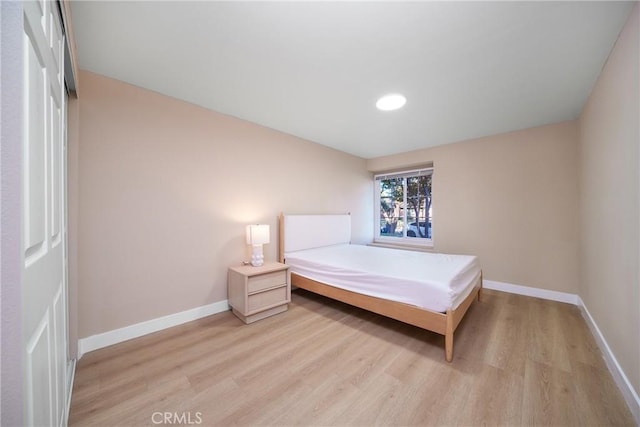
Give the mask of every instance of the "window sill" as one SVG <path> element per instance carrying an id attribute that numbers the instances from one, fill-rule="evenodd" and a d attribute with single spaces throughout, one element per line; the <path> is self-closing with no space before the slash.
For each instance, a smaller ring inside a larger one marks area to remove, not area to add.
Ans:
<path id="1" fill-rule="evenodd" d="M 371 246 L 382 247 L 396 249 L 415 251 L 426 252 L 433 252 L 434 248 L 432 244 L 427 245 L 423 244 L 421 245 L 405 243 L 401 243 L 381 241 L 375 241 L 367 245 Z"/>

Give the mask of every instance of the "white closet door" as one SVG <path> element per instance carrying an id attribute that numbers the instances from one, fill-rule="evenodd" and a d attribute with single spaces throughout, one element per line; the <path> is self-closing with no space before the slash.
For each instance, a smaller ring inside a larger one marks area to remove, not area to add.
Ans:
<path id="1" fill-rule="evenodd" d="M 24 1 L 24 128 L 23 151 L 23 225 L 22 229 L 23 271 L 23 314 L 25 389 L 25 421 L 30 426 L 59 426 L 64 424 L 67 398 L 67 369 L 68 350 L 66 292 L 64 260 L 65 236 L 64 181 L 66 162 L 64 158 L 65 108 L 63 61 L 63 37 L 56 1 Z"/>

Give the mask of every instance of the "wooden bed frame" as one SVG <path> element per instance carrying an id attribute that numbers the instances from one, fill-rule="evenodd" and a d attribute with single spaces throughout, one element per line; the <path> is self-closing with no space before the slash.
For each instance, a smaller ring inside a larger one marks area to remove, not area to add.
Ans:
<path id="1" fill-rule="evenodd" d="M 407 304 L 369 296 L 339 288 L 291 273 L 291 285 L 300 288 L 391 318 L 443 335 L 445 339 L 445 358 L 447 362 L 451 362 L 453 358 L 454 333 L 474 299 L 480 300 L 482 289 L 482 271 L 470 294 L 463 300 L 459 306 L 444 313 L 431 311 Z M 284 233 L 285 235 L 284 214 L 279 215 L 279 261 L 285 263 Z"/>

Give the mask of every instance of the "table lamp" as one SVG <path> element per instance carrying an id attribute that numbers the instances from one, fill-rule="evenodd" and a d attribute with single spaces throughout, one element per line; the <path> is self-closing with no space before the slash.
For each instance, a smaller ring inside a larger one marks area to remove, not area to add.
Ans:
<path id="1" fill-rule="evenodd" d="M 256 267 L 264 265 L 263 244 L 266 244 L 270 242 L 270 238 L 269 225 L 261 224 L 257 224 L 255 225 L 248 225 L 246 228 L 246 240 L 247 244 L 252 246 L 252 250 L 251 265 Z"/>

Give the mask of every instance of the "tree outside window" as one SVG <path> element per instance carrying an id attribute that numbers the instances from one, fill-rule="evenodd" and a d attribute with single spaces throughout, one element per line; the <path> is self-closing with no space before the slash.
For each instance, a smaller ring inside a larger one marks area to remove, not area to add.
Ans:
<path id="1" fill-rule="evenodd" d="M 430 169 L 380 176 L 376 177 L 378 187 L 379 215 L 379 237 L 394 239 L 413 240 L 432 240 L 432 223 L 431 219 L 432 203 L 432 174 Z"/>

